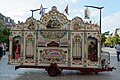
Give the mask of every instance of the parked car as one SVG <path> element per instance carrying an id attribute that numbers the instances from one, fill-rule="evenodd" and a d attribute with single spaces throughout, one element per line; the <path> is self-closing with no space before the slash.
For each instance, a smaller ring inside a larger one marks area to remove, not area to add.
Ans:
<path id="1" fill-rule="evenodd" d="M 105 42 L 104 47 L 110 47 L 110 44 L 106 43 Z"/>
<path id="2" fill-rule="evenodd" d="M 110 48 L 112 48 L 116 45 L 110 45 Z"/>

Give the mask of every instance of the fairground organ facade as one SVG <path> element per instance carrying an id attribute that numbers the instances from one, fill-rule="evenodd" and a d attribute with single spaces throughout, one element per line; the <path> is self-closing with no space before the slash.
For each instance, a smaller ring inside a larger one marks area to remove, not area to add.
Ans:
<path id="1" fill-rule="evenodd" d="M 50 63 L 57 63 L 58 66 L 81 67 L 93 67 L 97 68 L 101 66 L 101 57 L 100 41 L 101 39 L 99 33 L 100 33 L 100 29 L 98 25 L 97 24 L 93 24 L 88 22 L 84 22 L 81 17 L 76 17 L 71 20 L 68 20 L 66 16 L 58 11 L 56 7 L 54 5 L 51 10 L 43 15 L 40 20 L 37 20 L 31 17 L 27 19 L 24 23 L 22 22 L 12 26 L 11 31 L 10 38 L 9 36 L 10 43 L 9 48 L 10 46 L 9 53 L 9 58 L 8 63 L 13 64 L 25 65 L 44 66 L 49 66 Z"/>

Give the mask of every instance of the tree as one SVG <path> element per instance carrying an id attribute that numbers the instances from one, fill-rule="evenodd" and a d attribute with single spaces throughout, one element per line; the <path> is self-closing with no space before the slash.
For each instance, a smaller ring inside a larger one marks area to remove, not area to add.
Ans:
<path id="1" fill-rule="evenodd" d="M 1 40 L 4 44 L 4 42 L 7 43 L 8 46 L 9 42 L 10 29 L 9 29 L 5 26 L 3 26 L 3 23 L 0 23 L 0 42 Z"/>
<path id="2" fill-rule="evenodd" d="M 116 44 L 120 41 L 120 38 L 118 34 L 116 33 L 113 38 L 115 38 L 113 40 L 115 45 Z"/>
<path id="3" fill-rule="evenodd" d="M 110 36 L 106 39 L 105 43 L 107 43 L 111 45 L 113 45 L 117 44 L 120 40 L 120 38 L 118 34 L 114 34 L 116 35 Z"/>
<path id="4" fill-rule="evenodd" d="M 102 33 L 101 38 L 102 36 L 101 44 L 103 45 L 104 44 L 106 40 L 108 35 L 109 35 L 109 31 Z"/>

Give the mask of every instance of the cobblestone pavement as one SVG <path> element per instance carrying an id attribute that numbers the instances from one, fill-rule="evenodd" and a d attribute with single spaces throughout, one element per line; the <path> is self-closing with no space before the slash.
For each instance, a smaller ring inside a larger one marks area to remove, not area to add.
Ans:
<path id="1" fill-rule="evenodd" d="M 119 63 L 116 59 L 116 56 L 111 56 L 111 66 L 113 66 L 117 68 L 117 69 L 111 72 L 101 72 L 98 74 L 97 75 L 93 73 L 85 74 L 82 73 L 78 71 L 67 70 L 63 71 L 62 72 L 61 74 L 55 77 L 50 77 L 46 71 L 42 69 L 22 69 L 14 70 L 15 66 L 16 65 L 8 65 L 7 62 L 7 55 L 5 56 L 3 56 L 2 60 L 0 62 L 0 80 L 120 80 L 120 61 Z"/>

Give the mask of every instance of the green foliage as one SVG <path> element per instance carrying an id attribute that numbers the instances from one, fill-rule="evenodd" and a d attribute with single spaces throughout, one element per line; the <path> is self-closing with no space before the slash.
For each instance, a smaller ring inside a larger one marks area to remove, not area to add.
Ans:
<path id="1" fill-rule="evenodd" d="M 109 31 L 102 33 L 101 38 L 102 36 L 101 45 L 103 45 L 104 44 L 106 40 L 108 35 L 109 35 Z"/>
<path id="2" fill-rule="evenodd" d="M 120 40 L 120 38 L 118 34 L 115 34 L 112 39 L 113 43 L 113 44 L 117 44 Z"/>
<path id="3" fill-rule="evenodd" d="M 120 43 L 120 36 L 117 34 L 113 35 L 115 36 L 111 36 L 106 39 L 105 43 L 107 43 L 111 45 L 114 45 L 118 43 L 119 41 Z"/>
<path id="4" fill-rule="evenodd" d="M 7 43 L 8 46 L 9 42 L 10 29 L 9 29 L 5 26 L 0 25 L 0 41 Z"/>

